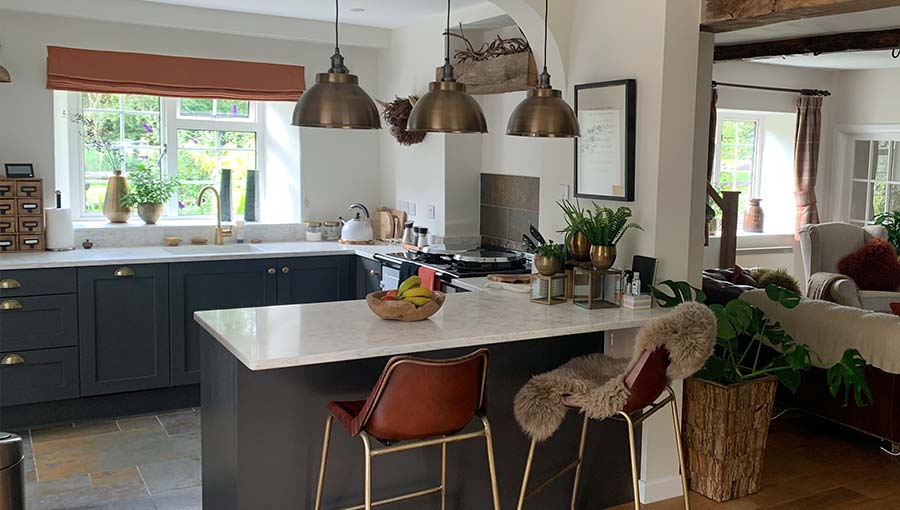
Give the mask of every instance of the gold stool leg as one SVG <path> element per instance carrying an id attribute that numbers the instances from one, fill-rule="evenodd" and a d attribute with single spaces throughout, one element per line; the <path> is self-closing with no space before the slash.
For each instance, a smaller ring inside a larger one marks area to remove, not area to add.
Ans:
<path id="1" fill-rule="evenodd" d="M 576 501 L 579 485 L 586 443 L 586 436 L 588 428 L 589 419 L 587 415 L 585 414 L 583 422 L 577 460 L 578 463 L 576 467 L 574 482 L 571 501 L 571 510 L 576 510 Z"/>
<path id="2" fill-rule="evenodd" d="M 329 416 L 326 421 L 321 462 L 319 476 L 316 493 L 315 506 L 315 510 L 321 510 L 322 497 L 323 493 L 325 474 L 330 441 L 331 432 L 334 416 L 329 414 Z"/>
<path id="3" fill-rule="evenodd" d="M 365 471 L 364 506 L 365 510 L 372 510 L 372 461 L 371 446 L 370 441 L 365 432 L 359 434 L 364 444 L 365 460 Z"/>
<path id="4" fill-rule="evenodd" d="M 673 425 L 677 449 L 678 458 L 683 489 L 684 507 L 685 510 L 690 510 L 690 507 L 688 483 L 684 457 L 682 439 L 680 429 L 678 410 L 676 401 L 673 394 L 671 404 L 673 419 Z"/>
<path id="5" fill-rule="evenodd" d="M 526 497 L 528 484 L 534 457 L 537 441 L 532 439 L 526 463 L 520 494 L 517 510 L 523 510 Z"/>
<path id="6" fill-rule="evenodd" d="M 441 456 L 442 457 L 441 462 L 441 510 L 446 510 L 446 499 L 447 477 L 447 464 L 446 460 L 447 456 L 447 443 L 442 443 L 441 448 L 442 449 Z"/>
<path id="7" fill-rule="evenodd" d="M 494 510 L 500 510 L 500 504 L 498 487 L 496 474 L 493 444 L 491 428 L 488 420 L 486 416 L 482 416 L 481 419 L 483 423 L 488 461 L 491 482 L 491 486 Z"/>
<path id="8" fill-rule="evenodd" d="M 628 426 L 629 440 L 632 479 L 634 499 L 634 506 L 635 510 L 641 510 L 640 498 L 638 480 L 638 472 L 636 455 L 635 440 L 634 426 L 630 416 L 627 413 L 621 412 L 619 414 L 624 418 Z"/>

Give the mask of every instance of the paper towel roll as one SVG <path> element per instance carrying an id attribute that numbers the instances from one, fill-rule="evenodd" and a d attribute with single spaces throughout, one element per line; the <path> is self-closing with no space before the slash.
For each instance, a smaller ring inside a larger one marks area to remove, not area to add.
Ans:
<path id="1" fill-rule="evenodd" d="M 45 219 L 46 249 L 52 251 L 65 251 L 74 249 L 74 232 L 71 214 L 71 210 L 67 208 L 54 208 L 45 210 Z"/>

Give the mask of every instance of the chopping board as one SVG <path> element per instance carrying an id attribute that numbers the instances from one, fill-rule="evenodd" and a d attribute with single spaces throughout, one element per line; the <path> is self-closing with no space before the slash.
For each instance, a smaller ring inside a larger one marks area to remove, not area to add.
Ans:
<path id="1" fill-rule="evenodd" d="M 375 211 L 375 212 L 371 219 L 374 236 L 377 239 L 382 240 L 394 238 L 394 220 L 392 215 L 389 210 L 380 209 Z"/>
<path id="2" fill-rule="evenodd" d="M 487 280 L 491 281 L 510 284 L 521 284 L 530 283 L 531 279 L 531 274 L 491 274 L 487 276 Z"/>

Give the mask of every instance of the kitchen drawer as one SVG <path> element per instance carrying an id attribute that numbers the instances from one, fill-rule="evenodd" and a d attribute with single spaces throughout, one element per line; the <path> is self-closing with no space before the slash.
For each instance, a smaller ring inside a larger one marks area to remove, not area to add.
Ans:
<path id="1" fill-rule="evenodd" d="M 18 240 L 16 234 L 0 234 L 0 252 L 14 251 L 18 251 Z"/>
<path id="2" fill-rule="evenodd" d="M 42 198 L 42 181 L 39 179 L 23 179 L 15 181 L 16 192 L 16 196 L 22 198 Z"/>
<path id="3" fill-rule="evenodd" d="M 77 310 L 77 299 L 75 294 L 6 298 L 0 299 L 0 351 L 29 350 L 74 346 L 78 345 Z"/>
<path id="4" fill-rule="evenodd" d="M 26 234 L 21 233 L 17 235 L 18 243 L 17 249 L 21 252 L 28 251 L 45 251 L 44 233 Z"/>
<path id="5" fill-rule="evenodd" d="M 16 192 L 15 181 L 11 180 L 6 180 L 0 179 L 0 198 L 10 198 L 14 197 Z"/>
<path id="6" fill-rule="evenodd" d="M 16 232 L 18 223 L 17 218 L 11 217 L 0 217 L 0 234 L 12 234 Z"/>
<path id="7" fill-rule="evenodd" d="M 76 290 L 76 270 L 72 268 L 50 268 L 46 269 L 0 271 L 0 298 L 23 296 L 34 296 L 52 294 L 74 294 Z"/>
<path id="8" fill-rule="evenodd" d="M 0 405 L 7 406 L 74 398 L 79 397 L 78 368 L 78 351 L 76 347 L 28 351 L 6 352 L 0 353 Z"/>
<path id="9" fill-rule="evenodd" d="M 0 217 L 12 217 L 16 215 L 16 198 L 0 198 Z"/>
<path id="10" fill-rule="evenodd" d="M 18 216 L 28 216 L 43 215 L 43 203 L 41 198 L 18 198 L 14 200 L 16 204 L 15 209 L 15 214 Z"/>
<path id="11" fill-rule="evenodd" d="M 39 234 L 44 232 L 44 221 L 43 216 L 23 216 L 17 218 L 17 232 L 20 234 Z"/>

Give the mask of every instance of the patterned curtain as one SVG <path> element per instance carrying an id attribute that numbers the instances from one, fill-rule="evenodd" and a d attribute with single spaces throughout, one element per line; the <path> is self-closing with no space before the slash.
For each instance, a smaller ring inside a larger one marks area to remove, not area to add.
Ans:
<path id="1" fill-rule="evenodd" d="M 797 113 L 795 147 L 795 195 L 797 208 L 795 237 L 799 240 L 799 230 L 806 225 L 819 223 L 819 217 L 815 189 L 818 170 L 819 152 L 821 133 L 821 110 L 823 102 L 823 96 L 803 95 L 797 99 Z"/>

